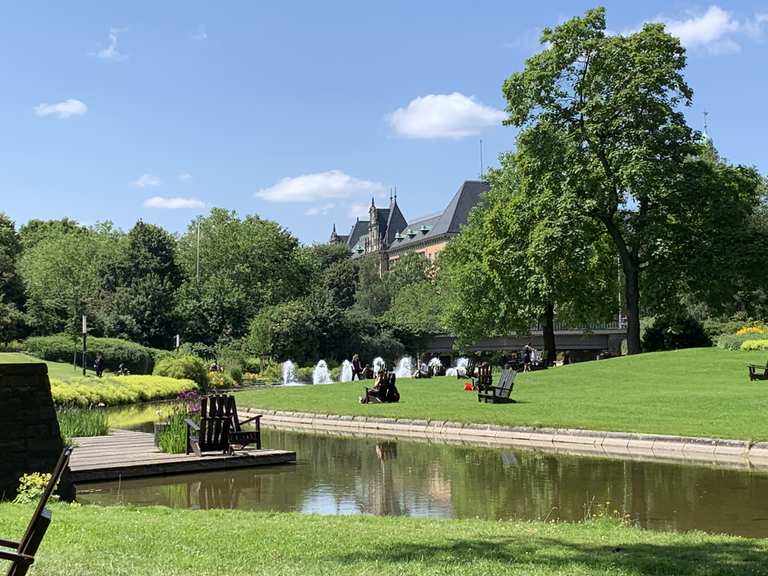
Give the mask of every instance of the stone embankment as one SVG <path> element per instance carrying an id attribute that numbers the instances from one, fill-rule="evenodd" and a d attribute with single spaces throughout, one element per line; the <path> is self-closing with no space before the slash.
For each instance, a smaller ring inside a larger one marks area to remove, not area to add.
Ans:
<path id="1" fill-rule="evenodd" d="M 518 427 L 429 420 L 417 420 L 265 410 L 251 408 L 242 412 L 263 414 L 261 425 L 272 428 L 297 431 L 385 437 L 397 437 L 405 439 L 536 449 L 563 453 L 629 459 L 685 462 L 696 464 L 712 464 L 722 466 L 768 469 L 768 442 L 753 443 L 746 441 L 664 435 L 549 428 Z"/>

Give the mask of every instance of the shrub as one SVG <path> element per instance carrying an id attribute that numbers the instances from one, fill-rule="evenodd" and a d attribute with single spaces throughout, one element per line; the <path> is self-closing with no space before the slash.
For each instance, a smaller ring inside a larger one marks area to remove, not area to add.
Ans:
<path id="1" fill-rule="evenodd" d="M 336 382 L 340 381 L 341 374 L 341 370 L 342 370 L 341 366 L 336 366 L 330 370 L 331 378 Z"/>
<path id="2" fill-rule="evenodd" d="M 282 383 L 282 363 L 271 363 L 261 372 L 261 376 L 266 380 L 273 383 Z"/>
<path id="3" fill-rule="evenodd" d="M 241 368 L 237 367 L 234 367 L 229 370 L 230 375 L 236 384 L 239 385 L 243 382 L 243 372 Z"/>
<path id="4" fill-rule="evenodd" d="M 307 383 L 311 383 L 313 379 L 313 374 L 314 366 L 306 366 L 304 367 L 298 367 L 296 370 L 296 375 L 297 379 L 301 382 Z M 281 378 L 282 380 L 282 373 Z"/>
<path id="5" fill-rule="evenodd" d="M 132 373 L 141 374 L 151 374 L 156 359 L 166 355 L 166 351 L 148 348 L 136 343 L 125 340 L 109 338 L 88 337 L 88 355 L 86 365 L 92 365 L 97 353 L 101 353 L 104 358 L 106 370 L 116 371 L 122 362 Z M 65 334 L 58 335 L 33 337 L 28 338 L 24 344 L 26 351 L 42 359 L 60 362 L 72 362 L 74 352 L 80 357 L 82 343 Z"/>
<path id="6" fill-rule="evenodd" d="M 211 389 L 232 388 L 237 386 L 237 385 L 233 378 L 227 372 L 207 372 L 208 386 Z"/>
<path id="7" fill-rule="evenodd" d="M 659 317 L 647 328 L 643 340 L 643 347 L 645 351 L 657 351 L 712 346 L 711 341 L 700 322 L 690 317 Z"/>
<path id="8" fill-rule="evenodd" d="M 755 339 L 751 340 L 747 340 L 742 343 L 740 347 L 741 351 L 764 351 L 768 350 L 768 339 Z"/>
<path id="9" fill-rule="evenodd" d="M 749 335 L 757 335 L 761 336 L 764 335 L 768 335 L 768 328 L 764 325 L 752 325 L 748 326 L 745 326 L 737 330 L 735 334 L 738 336 Z"/>
<path id="10" fill-rule="evenodd" d="M 704 328 L 711 340 L 715 341 L 720 335 L 727 334 L 734 334 L 738 331 L 746 326 L 754 324 L 752 320 L 738 319 L 719 320 L 717 319 L 706 319 L 703 323 Z"/>
<path id="11" fill-rule="evenodd" d="M 88 409 L 73 407 L 62 407 L 57 410 L 57 417 L 62 437 L 65 444 L 70 445 L 72 437 L 81 437 L 100 436 L 107 435 L 110 429 L 107 415 L 103 410 L 95 409 Z"/>
<path id="12" fill-rule="evenodd" d="M 177 379 L 154 375 L 132 375 L 112 378 L 105 378 L 94 384 L 93 379 L 83 378 L 75 378 L 65 382 L 54 378 L 50 379 L 52 396 L 55 404 L 61 406 L 75 406 L 85 408 L 102 403 L 106 405 L 114 405 L 173 398 L 177 397 L 180 393 L 193 390 L 198 390 L 198 385 L 190 379 Z"/>
<path id="13" fill-rule="evenodd" d="M 188 379 L 194 381 L 199 386 L 202 391 L 206 390 L 209 384 L 208 373 L 208 368 L 203 360 L 193 355 L 181 355 L 179 356 L 169 356 L 164 358 L 158 362 L 154 370 L 153 374 L 178 379 Z"/>
<path id="14" fill-rule="evenodd" d="M 723 334 L 718 337 L 717 346 L 724 349 L 734 351 L 740 350 L 743 343 L 748 340 L 755 339 L 749 335 Z"/>
<path id="15" fill-rule="evenodd" d="M 243 360 L 242 368 L 244 372 L 249 372 L 254 374 L 258 374 L 261 372 L 262 364 L 261 359 L 254 357 L 248 357 Z"/>
<path id="16" fill-rule="evenodd" d="M 16 497 L 13 502 L 17 504 L 29 504 L 38 501 L 42 495 L 48 482 L 51 480 L 51 473 L 44 473 L 36 472 L 29 474 L 24 474 L 20 479 Z"/>

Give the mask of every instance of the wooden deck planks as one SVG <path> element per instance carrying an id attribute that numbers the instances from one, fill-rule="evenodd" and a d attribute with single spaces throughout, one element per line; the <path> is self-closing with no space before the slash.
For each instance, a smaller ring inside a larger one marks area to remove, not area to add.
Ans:
<path id="1" fill-rule="evenodd" d="M 295 462 L 296 458 L 295 452 L 279 450 L 256 450 L 238 451 L 232 456 L 213 453 L 198 457 L 194 455 L 161 453 L 154 443 L 153 435 L 149 433 L 121 430 L 115 430 L 108 436 L 74 438 L 75 449 L 70 460 L 70 477 L 73 482 L 77 483 L 211 471 L 271 465 Z"/>

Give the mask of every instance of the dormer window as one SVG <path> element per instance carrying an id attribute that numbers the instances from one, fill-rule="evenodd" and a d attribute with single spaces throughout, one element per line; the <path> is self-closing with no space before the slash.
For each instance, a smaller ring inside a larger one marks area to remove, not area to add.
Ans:
<path id="1" fill-rule="evenodd" d="M 406 233 L 409 238 L 412 238 L 416 236 L 416 232 L 409 228 L 410 229 L 407 229 Z"/>
<path id="2" fill-rule="evenodd" d="M 404 238 L 403 234 L 399 232 L 397 233 L 396 233 L 394 238 L 395 238 L 396 241 L 402 241 Z"/>
<path id="3" fill-rule="evenodd" d="M 420 232 L 423 234 L 426 234 L 430 229 L 431 228 L 426 225 L 422 225 L 420 228 Z"/>

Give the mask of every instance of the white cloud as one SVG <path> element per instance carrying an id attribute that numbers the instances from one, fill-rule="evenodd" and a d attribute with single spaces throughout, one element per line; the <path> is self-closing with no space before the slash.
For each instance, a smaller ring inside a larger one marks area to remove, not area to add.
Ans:
<path id="1" fill-rule="evenodd" d="M 185 171 L 181 171 L 178 175 L 178 179 L 183 182 L 187 182 L 192 179 L 192 175 L 190 173 Z"/>
<path id="2" fill-rule="evenodd" d="M 741 50 L 740 38 L 745 36 L 756 41 L 762 40 L 768 27 L 768 14 L 756 14 L 752 17 L 740 20 L 730 12 L 716 5 L 710 5 L 705 12 L 689 12 L 686 18 L 680 19 L 674 19 L 662 16 L 655 17 L 652 21 L 664 23 L 668 32 L 677 37 L 686 48 L 694 50 L 701 50 L 714 54 L 734 53 Z M 626 35 L 637 31 L 637 29 L 628 29 L 622 33 Z"/>
<path id="3" fill-rule="evenodd" d="M 128 30 L 124 28 L 111 28 L 109 32 L 109 45 L 93 54 L 95 56 L 103 60 L 113 62 L 119 62 L 127 59 L 127 54 L 121 53 L 118 48 L 118 35 Z"/>
<path id="4" fill-rule="evenodd" d="M 255 196 L 271 202 L 293 203 L 302 202 L 313 202 L 328 199 L 345 199 L 360 195 L 380 195 L 385 193 L 385 186 L 380 183 L 356 178 L 348 175 L 338 170 L 284 178 L 274 185 L 256 192 Z"/>
<path id="5" fill-rule="evenodd" d="M 171 209 L 184 209 L 201 208 L 205 206 L 205 203 L 199 200 L 193 198 L 175 197 L 168 197 L 154 196 L 144 201 L 144 207 L 150 208 Z"/>
<path id="6" fill-rule="evenodd" d="M 328 203 L 323 205 L 318 206 L 314 206 L 307 209 L 304 214 L 308 216 L 324 216 L 328 214 L 330 210 L 336 207 L 336 203 Z"/>
<path id="7" fill-rule="evenodd" d="M 370 213 L 369 211 L 370 207 L 370 204 L 355 203 L 350 206 L 348 212 L 348 216 L 351 218 L 360 218 L 364 219 L 368 217 Z"/>
<path id="8" fill-rule="evenodd" d="M 88 109 L 85 103 L 76 99 L 69 99 L 55 104 L 42 103 L 34 108 L 35 114 L 40 117 L 55 116 L 61 119 L 65 119 L 74 116 L 81 116 L 85 114 Z"/>
<path id="9" fill-rule="evenodd" d="M 411 138 L 448 138 L 457 139 L 477 134 L 484 128 L 501 124 L 506 115 L 503 111 L 478 103 L 473 96 L 468 97 L 458 92 L 450 94 L 432 94 L 416 98 L 403 108 L 399 108 L 388 116 L 389 123 L 397 134 Z"/>
<path id="10" fill-rule="evenodd" d="M 208 36 L 205 28 L 202 24 L 198 28 L 197 32 L 196 32 L 192 35 L 192 39 L 200 41 L 207 40 Z"/>
<path id="11" fill-rule="evenodd" d="M 139 188 L 152 187 L 160 186 L 162 182 L 160 178 L 151 174 L 145 173 L 132 183 L 134 186 Z"/>

